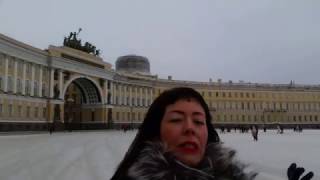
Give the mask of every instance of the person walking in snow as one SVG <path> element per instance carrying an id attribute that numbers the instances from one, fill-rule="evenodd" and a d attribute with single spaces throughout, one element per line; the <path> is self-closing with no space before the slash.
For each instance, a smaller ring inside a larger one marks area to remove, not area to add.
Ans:
<path id="1" fill-rule="evenodd" d="M 257 125 L 253 125 L 251 128 L 251 131 L 254 141 L 258 141 L 258 126 Z"/>

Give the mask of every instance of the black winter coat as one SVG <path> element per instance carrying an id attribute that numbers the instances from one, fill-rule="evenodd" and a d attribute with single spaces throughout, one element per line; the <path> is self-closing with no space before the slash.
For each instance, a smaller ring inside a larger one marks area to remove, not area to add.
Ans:
<path id="1" fill-rule="evenodd" d="M 221 143 L 212 143 L 207 146 L 205 157 L 197 168 L 192 168 L 175 159 L 171 153 L 165 151 L 164 146 L 160 143 L 153 143 L 149 142 L 139 155 L 137 159 L 128 170 L 125 179 L 130 180 L 253 180 L 257 174 L 250 172 L 246 173 L 244 170 L 246 166 L 235 160 L 235 151 L 223 147 Z"/>

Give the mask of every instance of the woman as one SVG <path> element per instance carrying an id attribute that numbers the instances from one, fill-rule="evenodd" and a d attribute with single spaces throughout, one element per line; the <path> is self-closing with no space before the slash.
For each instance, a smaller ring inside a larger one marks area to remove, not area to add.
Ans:
<path id="1" fill-rule="evenodd" d="M 211 123 L 211 116 L 207 105 L 201 95 L 196 91 L 190 88 L 175 88 L 164 92 L 152 103 L 140 128 L 134 140 L 111 180 L 113 180 L 202 180 L 247 180 L 254 179 L 257 173 L 244 173 L 245 166 L 234 159 L 235 151 L 226 148 L 221 145 L 218 135 Z"/>

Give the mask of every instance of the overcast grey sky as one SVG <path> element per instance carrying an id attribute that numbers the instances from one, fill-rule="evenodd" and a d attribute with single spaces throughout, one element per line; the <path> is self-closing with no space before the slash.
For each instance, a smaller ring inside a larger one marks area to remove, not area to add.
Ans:
<path id="1" fill-rule="evenodd" d="M 83 29 L 79 36 L 83 42 L 88 41 L 95 45 L 101 50 L 104 60 L 114 65 L 117 57 L 130 54 L 146 56 L 151 64 L 151 72 L 163 78 L 172 75 L 173 79 L 186 80 L 207 81 L 211 78 L 216 81 L 219 77 L 224 81 L 231 80 L 235 82 L 242 80 L 248 82 L 271 83 L 288 83 L 292 80 L 299 84 L 320 84 L 320 0 L 174 0 L 92 0 L 88 1 L 70 0 L 0 0 L 0 33 L 45 50 L 50 44 L 60 46 L 64 37 L 72 31 L 77 31 L 79 27 Z"/>

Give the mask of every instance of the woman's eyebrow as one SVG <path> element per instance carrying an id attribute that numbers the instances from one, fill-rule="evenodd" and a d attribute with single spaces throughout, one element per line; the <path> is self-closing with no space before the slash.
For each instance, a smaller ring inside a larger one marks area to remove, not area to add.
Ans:
<path id="1" fill-rule="evenodd" d="M 202 116 L 206 115 L 202 112 L 193 112 L 192 115 L 204 115 Z"/>
<path id="2" fill-rule="evenodd" d="M 179 110 L 173 110 L 168 113 L 175 113 L 179 114 L 184 115 L 184 112 Z"/>
<path id="3" fill-rule="evenodd" d="M 186 114 L 182 111 L 178 110 L 173 110 L 168 113 L 175 113 L 183 115 Z M 192 115 L 206 115 L 202 112 L 198 111 L 194 112 L 193 111 Z"/>

